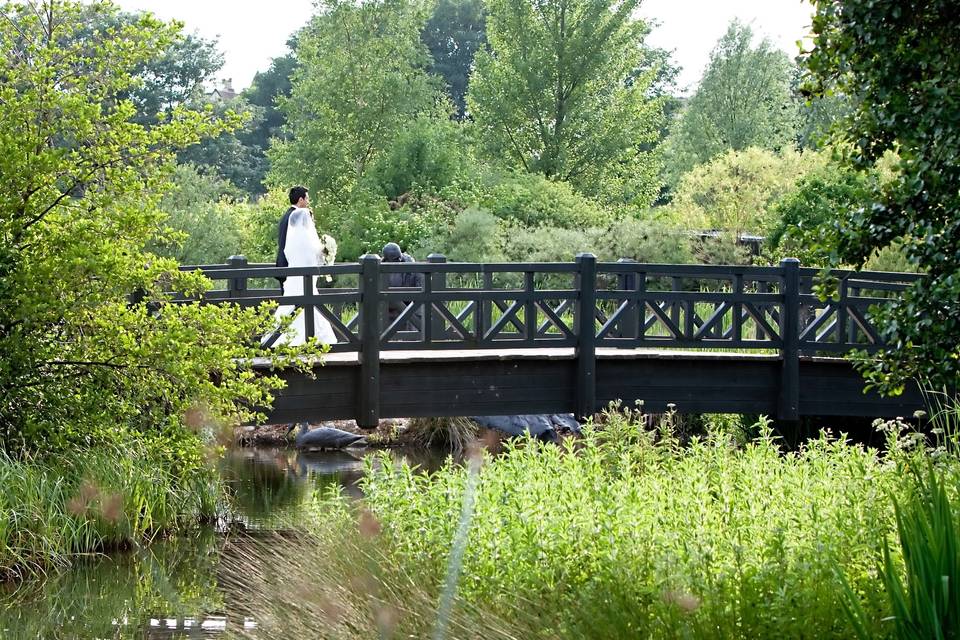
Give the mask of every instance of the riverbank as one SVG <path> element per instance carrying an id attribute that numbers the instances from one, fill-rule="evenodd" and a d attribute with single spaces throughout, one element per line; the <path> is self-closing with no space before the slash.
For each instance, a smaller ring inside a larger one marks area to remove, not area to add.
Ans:
<path id="1" fill-rule="evenodd" d="M 251 425 L 236 427 L 233 432 L 235 445 L 243 447 L 254 446 L 284 446 L 293 444 L 295 437 L 295 430 L 296 424 L 279 424 Z M 323 422 L 327 426 L 331 426 L 347 432 L 365 436 L 369 443 L 385 445 L 394 443 L 398 436 L 407 430 L 411 420 L 404 418 L 380 420 L 377 429 L 361 429 L 354 420 L 338 420 Z"/>
<path id="2" fill-rule="evenodd" d="M 447 624 L 446 638 L 757 637 L 854 637 L 842 575 L 855 594 L 872 635 L 894 636 L 883 568 L 884 544 L 890 544 L 892 567 L 906 577 L 892 499 L 906 509 L 919 494 L 914 471 L 932 462 L 954 497 L 958 479 L 957 448 L 929 449 L 905 423 L 884 424 L 885 452 L 823 436 L 789 451 L 763 421 L 755 426 L 760 435 L 745 441 L 729 426 L 711 420 L 707 437 L 686 437 L 668 423 L 609 419 L 556 446 L 530 441 L 498 442 L 496 456 L 476 448 L 453 458 L 436 448 L 428 460 L 411 450 L 311 452 L 289 447 L 232 449 L 216 463 L 226 498 L 216 527 L 176 535 L 122 552 L 76 558 L 68 569 L 18 584 L 14 593 L 0 593 L 0 637 L 138 637 L 202 624 L 210 636 L 262 638 L 299 636 L 339 638 L 436 637 L 436 627 Z"/>
<path id="3" fill-rule="evenodd" d="M 15 460 L 0 452 L 0 558 L 0 582 L 44 575 L 49 569 L 67 566 L 76 556 L 136 546 L 169 532 L 191 527 L 215 517 L 220 490 L 215 473 L 207 464 L 192 464 L 164 446 L 174 446 L 177 442 L 141 440 L 136 446 L 103 445 L 95 449 L 76 449 L 27 460 Z"/>

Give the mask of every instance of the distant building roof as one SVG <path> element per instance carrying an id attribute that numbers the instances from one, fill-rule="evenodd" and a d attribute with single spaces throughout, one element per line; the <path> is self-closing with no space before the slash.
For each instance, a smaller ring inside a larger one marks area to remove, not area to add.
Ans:
<path id="1" fill-rule="evenodd" d="M 227 102 L 235 98 L 239 94 L 232 88 L 232 78 L 229 78 L 222 81 L 219 87 L 215 87 L 211 92 L 207 93 L 209 98 L 226 102 Z"/>

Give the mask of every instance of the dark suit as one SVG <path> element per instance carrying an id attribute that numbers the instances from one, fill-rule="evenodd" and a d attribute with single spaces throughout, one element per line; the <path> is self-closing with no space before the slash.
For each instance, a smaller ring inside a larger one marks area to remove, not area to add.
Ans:
<path id="1" fill-rule="evenodd" d="M 289 266 L 284 252 L 286 242 L 288 221 L 290 214 L 297 208 L 291 205 L 281 218 L 278 227 L 278 251 L 276 261 L 276 267 L 285 267 Z M 278 281 L 283 284 L 286 278 L 278 277 Z"/>

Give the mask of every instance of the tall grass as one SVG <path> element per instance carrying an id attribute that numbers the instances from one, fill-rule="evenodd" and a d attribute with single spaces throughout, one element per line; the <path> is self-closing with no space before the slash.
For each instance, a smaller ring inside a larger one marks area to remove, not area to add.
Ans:
<path id="1" fill-rule="evenodd" d="M 668 428 L 645 429 L 636 415 L 612 414 L 603 428 L 587 428 L 583 439 L 556 446 L 532 442 L 508 443 L 501 456 L 487 456 L 476 480 L 472 516 L 458 572 L 457 588 L 445 637 L 602 638 L 851 637 L 857 630 L 844 611 L 848 591 L 835 567 L 840 566 L 870 634 L 887 634 L 891 609 L 879 571 L 884 559 L 882 541 L 895 534 L 897 521 L 889 496 L 903 496 L 902 473 L 923 456 L 907 446 L 891 447 L 888 456 L 825 435 L 788 454 L 782 451 L 765 421 L 755 426 L 761 437 L 741 447 L 717 427 L 682 446 Z M 241 556 L 233 573 L 249 576 L 278 571 L 297 601 L 280 605 L 290 614 L 260 629 L 327 637 L 427 637 L 434 630 L 451 563 L 461 552 L 453 543 L 465 529 L 462 517 L 469 471 L 452 463 L 429 475 L 384 456 L 369 463 L 361 517 L 337 497 L 321 506 L 305 547 L 297 543 L 289 561 L 248 571 Z M 391 622 L 387 633 L 377 621 L 385 617 Z M 308 615 L 319 609 L 336 614 Z"/>
<path id="2" fill-rule="evenodd" d="M 883 556 L 878 572 L 885 588 L 889 604 L 888 628 L 897 638 L 913 640 L 955 638 L 960 637 L 960 542 L 958 538 L 960 514 L 955 470 L 960 432 L 960 405 L 944 394 L 927 393 L 928 404 L 933 411 L 930 422 L 937 446 L 921 468 L 913 467 L 906 470 L 907 490 L 903 496 L 891 495 L 896 517 L 897 545 L 891 545 L 887 539 L 882 540 Z M 869 613 L 863 610 L 853 588 L 846 584 L 845 610 L 859 638 L 866 639 L 875 636 L 869 627 Z M 842 571 L 838 570 L 841 580 L 845 581 Z"/>
<path id="3" fill-rule="evenodd" d="M 150 447 L 128 448 L 106 446 L 98 449 L 71 451 L 37 460 L 16 460 L 0 452 L 0 555 L 0 580 L 40 574 L 49 568 L 68 564 L 73 556 L 132 545 L 190 522 L 212 517 L 216 511 L 217 486 L 208 468 L 192 466 L 173 467 L 162 453 Z"/>

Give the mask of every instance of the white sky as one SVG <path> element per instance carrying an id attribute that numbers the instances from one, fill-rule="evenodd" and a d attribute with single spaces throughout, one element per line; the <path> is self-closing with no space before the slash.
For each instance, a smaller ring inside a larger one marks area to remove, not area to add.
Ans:
<path id="1" fill-rule="evenodd" d="M 207 38 L 217 38 L 227 60 L 221 72 L 221 78 L 232 78 L 234 89 L 239 91 L 249 85 L 255 73 L 268 67 L 271 59 L 285 54 L 287 38 L 313 14 L 312 0 L 115 0 L 124 10 L 147 10 L 164 19 L 177 19 L 185 22 L 186 30 Z M 674 61 L 682 67 L 678 82 L 681 88 L 693 90 L 709 59 L 709 52 L 724 32 L 731 19 L 736 18 L 751 25 L 756 34 L 767 38 L 793 57 L 797 52 L 796 42 L 807 34 L 812 8 L 803 0 L 643 0 L 640 12 L 643 17 L 660 22 L 648 38 L 649 44 L 673 51 Z"/>

